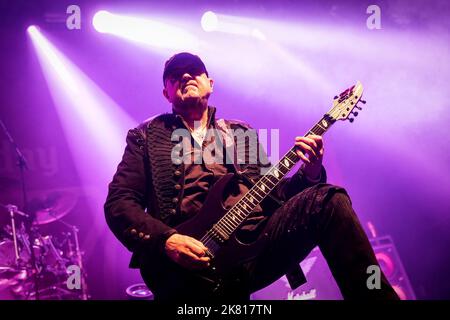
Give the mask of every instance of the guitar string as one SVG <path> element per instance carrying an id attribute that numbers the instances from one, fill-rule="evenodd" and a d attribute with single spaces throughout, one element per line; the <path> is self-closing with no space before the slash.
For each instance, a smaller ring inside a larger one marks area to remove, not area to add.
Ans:
<path id="1" fill-rule="evenodd" d="M 247 194 L 249 194 L 253 191 L 261 197 L 262 198 L 259 200 L 257 200 L 258 204 L 251 203 L 255 207 L 269 194 L 291 169 L 284 166 L 280 161 L 277 163 L 282 165 L 289 170 L 285 173 L 279 169 L 278 170 L 278 165 L 272 166 L 272 168 L 251 188 Z M 268 177 L 271 170 L 276 170 L 281 171 L 282 175 L 270 190 L 266 194 L 265 196 L 261 196 L 257 191 L 256 193 L 256 187 L 259 182 L 265 179 L 273 183 Z M 312 129 L 308 131 L 314 134 L 322 135 L 329 129 L 331 122 L 330 124 L 324 116 Z M 214 240 L 214 226 L 212 229 L 208 230 L 206 234 L 202 237 L 200 241 L 206 244 Z M 241 216 L 242 212 L 238 209 L 238 214 L 243 220 L 235 226 L 234 226 L 229 219 L 227 223 L 231 223 L 232 231 L 228 236 L 239 226 L 252 211 L 246 214 L 244 210 L 244 217 Z M 245 195 L 228 211 L 233 212 L 235 217 L 236 213 L 232 211 L 237 209 L 236 208 L 240 203 L 245 201 Z M 223 217 L 214 225 L 219 227 L 227 221 L 228 213 Z M 292 150 L 295 148 L 291 148 L 282 159 L 287 158 L 292 161 L 292 159 L 288 158 L 290 154 L 294 154 L 296 156 L 296 153 Z M 318 124 L 323 120 L 326 121 L 329 127 L 324 128 Z M 354 108 L 361 98 L 358 91 L 359 97 L 353 107 Z M 348 98 L 344 106 L 347 106 L 350 102 Z M 216 247 L 218 243 L 212 242 L 213 246 Z M 208 248 L 207 252 L 212 256 L 213 255 Z M 299 161 L 297 156 L 295 160 L 294 164 Z M 336 107 L 336 109 L 330 113 L 335 113 L 338 111 Z M 330 117 L 335 119 L 337 118 L 330 115 Z M 315 130 L 320 130 L 316 133 Z M 224 235 L 227 235 L 226 231 Z M 304 135 L 307 136 L 308 134 Z"/>
<path id="2" fill-rule="evenodd" d="M 236 224 L 235 225 L 235 221 L 228 219 L 228 214 L 223 217 L 216 223 L 215 228 L 220 230 L 224 232 L 226 236 L 230 236 L 234 231 L 245 219 L 253 210 L 254 208 L 248 212 L 248 210 L 236 208 L 243 205 L 239 202 L 245 203 L 246 197 L 243 197 L 231 208 L 229 212 L 233 214 L 234 217 L 237 216 L 241 218 L 241 221 Z M 278 170 L 278 166 L 274 166 L 268 171 L 276 170 L 282 172 L 282 177 L 275 183 L 268 178 L 273 174 L 269 172 L 257 182 L 265 185 L 270 183 L 274 185 L 271 188 L 269 185 L 269 190 L 267 194 L 271 192 L 283 177 L 289 172 L 290 168 L 281 163 L 281 160 L 279 163 L 288 170 L 284 172 L 279 169 Z M 283 158 L 287 159 L 294 164 L 299 160 L 295 153 L 291 148 Z M 208 231 L 202 239 L 201 241 L 208 242 L 214 237 L 214 227 L 212 234 Z M 313 132 L 315 134 L 321 134 L 326 131 L 321 127 L 314 126 L 309 132 Z M 249 191 L 249 195 L 253 190 L 262 199 L 257 199 L 258 202 L 260 202 L 266 197 L 261 195 L 255 190 L 258 188 L 253 188 L 258 185 L 257 184 Z M 288 156 L 294 155 L 295 162 Z M 255 204 L 251 203 L 256 207 L 259 203 Z M 221 227 L 229 230 L 221 230 L 221 228 Z M 317 131 L 323 131 L 321 132 L 315 132 Z M 242 213 L 244 215 L 242 218 Z"/>
<path id="3" fill-rule="evenodd" d="M 237 214 L 241 219 L 245 219 L 252 211 L 249 212 L 244 208 L 240 210 L 238 208 L 238 212 L 232 212 L 234 208 L 230 209 L 230 213 L 233 213 L 233 219 L 230 215 L 230 220 L 227 216 L 229 215 L 224 216 L 223 222 L 221 225 L 229 232 L 231 226 L 231 232 L 235 231 L 233 230 L 243 221 L 236 223 L 234 218 Z M 262 178 L 266 178 L 266 180 L 260 179 L 257 183 L 262 182 L 260 183 L 266 187 L 266 184 L 271 184 L 274 186 L 268 186 L 271 191 L 274 188 L 278 182 L 274 182 L 269 178 L 274 175 L 268 173 Z M 289 160 L 294 166 L 298 160 L 296 154 L 291 149 L 284 158 Z M 249 203 L 245 196 L 239 200 L 242 201 L 245 205 L 245 201 L 247 201 L 247 205 L 251 206 L 255 204 Z M 312 132 L 317 135 L 319 132 L 315 132 L 315 127 L 308 132 Z M 285 176 L 289 171 L 291 169 L 283 165 L 288 171 L 288 172 L 284 173 L 281 171 Z M 256 190 L 254 190 L 262 199 L 266 196 L 261 196 Z M 292 154 L 296 158 L 292 159 L 288 157 Z M 273 170 L 280 171 L 275 165 Z M 244 217 L 242 217 L 242 212 L 239 211 L 244 211 Z M 324 132 L 323 128 L 321 127 L 320 131 Z M 252 193 L 250 189 L 249 194 Z M 220 220 L 219 221 L 217 224 L 219 224 Z M 235 204 L 238 205 L 238 203 Z M 260 190 L 263 191 L 265 190 Z M 260 201 L 262 200 L 257 200 Z"/>
<path id="4" fill-rule="evenodd" d="M 233 218 L 228 219 L 226 215 L 223 224 L 221 224 L 225 227 L 229 227 L 226 229 L 229 229 L 231 224 L 232 232 L 240 223 L 239 221 L 236 225 L 236 223 L 235 219 L 232 219 L 236 216 L 236 212 L 232 212 L 232 209 L 230 209 L 230 213 L 233 213 Z M 270 189 L 272 189 L 276 186 L 277 182 L 274 183 L 270 178 L 270 177 L 274 175 L 269 173 L 264 176 L 266 178 L 265 183 L 260 183 L 266 186 L 266 184 L 272 184 L 273 186 L 268 185 Z M 295 159 L 297 158 L 296 154 L 294 154 L 295 160 L 293 160 L 288 156 L 293 153 L 293 152 L 292 148 L 285 158 L 289 160 L 291 163 L 295 165 L 295 163 L 299 160 Z M 247 205 L 252 206 L 253 204 L 254 203 L 249 203 L 246 197 L 240 198 L 245 205 L 245 201 L 247 201 Z M 243 219 L 245 219 L 247 215 L 252 212 L 246 212 L 245 208 L 244 207 L 244 215 Z M 318 134 L 320 132 L 315 132 L 314 133 L 315 127 L 308 132 L 313 132 L 314 134 Z M 237 214 L 242 220 L 242 214 L 238 210 Z M 276 167 L 278 166 L 274 166 L 274 170 L 279 171 L 281 170 Z M 260 197 L 264 198 L 258 193 L 255 188 L 254 192 L 255 191 Z M 325 130 L 319 129 L 323 132 Z M 284 173 L 281 171 L 284 175 L 288 173 Z M 290 170 L 289 168 L 286 169 Z M 250 190 L 249 193 L 250 195 Z"/>
<path id="5" fill-rule="evenodd" d="M 250 210 L 244 207 L 244 205 L 249 205 L 246 197 L 242 197 L 236 204 L 229 212 L 231 215 L 228 214 L 216 224 L 214 228 L 220 232 L 221 231 L 227 236 L 231 235 L 231 234 L 249 214 L 253 211 L 254 207 Z M 259 188 L 262 191 L 261 186 L 262 185 L 270 190 L 268 193 L 274 189 L 278 182 L 273 182 L 270 178 L 271 174 L 268 173 L 257 183 L 260 184 Z M 298 160 L 298 159 L 292 149 L 291 149 L 284 158 L 294 165 Z M 257 199 L 259 203 L 259 201 L 263 200 L 265 196 L 262 196 L 256 191 L 258 188 L 253 189 L 255 190 L 250 190 L 248 194 L 251 194 L 251 191 L 255 191 L 261 199 Z M 312 132 L 316 134 L 320 132 L 314 132 L 319 128 L 314 127 L 308 132 Z M 288 173 L 290 168 L 280 163 L 289 170 L 286 172 L 281 171 L 282 172 L 283 176 Z M 294 153 L 295 161 L 288 157 Z M 281 170 L 274 166 L 273 169 L 277 171 Z M 241 221 L 233 219 L 237 216 Z M 319 131 L 324 131 L 321 125 Z M 253 202 L 250 206 L 257 206 Z M 247 201 L 247 204 L 244 203 Z M 241 209 L 239 207 L 240 205 Z"/>
<path id="6" fill-rule="evenodd" d="M 241 200 L 243 203 L 245 200 L 245 195 L 229 210 L 234 216 L 238 215 L 242 220 L 235 225 L 232 221 L 228 219 L 228 213 L 223 217 L 215 224 L 213 228 L 209 230 L 201 240 L 202 242 L 207 243 L 214 239 L 214 227 L 219 229 L 223 226 L 224 229 L 226 225 L 230 229 L 231 228 L 230 232 L 225 232 L 225 236 L 230 236 L 252 211 L 246 213 L 245 210 L 240 210 L 237 208 L 240 204 Z M 261 196 L 256 190 L 257 185 L 261 181 L 266 184 L 268 180 L 273 186 L 269 190 L 266 195 L 272 191 L 281 180 L 291 169 L 280 162 L 284 159 L 288 159 L 295 165 L 298 160 L 298 156 L 295 162 L 288 156 L 292 154 L 296 155 L 292 148 L 291 148 L 279 163 L 288 170 L 284 172 L 279 169 L 277 165 L 273 166 L 266 175 L 265 175 L 249 190 L 248 195 L 253 191 L 262 199 L 258 200 L 256 205 L 252 203 L 254 205 L 253 210 L 266 196 Z M 280 171 L 282 174 L 280 179 L 275 184 L 267 177 L 271 175 L 270 173 L 273 169 Z M 316 124 L 309 132 L 313 132 L 315 134 L 322 134 L 327 130 Z M 242 212 L 245 215 L 242 218 Z M 324 118 L 320 121 L 326 120 Z"/>
<path id="7" fill-rule="evenodd" d="M 240 199 L 229 211 L 233 213 L 233 216 L 236 216 L 236 212 L 233 210 L 238 210 L 238 216 L 243 220 L 236 225 L 234 225 L 232 221 L 228 219 L 228 213 L 217 222 L 214 226 L 220 229 L 223 226 L 231 227 L 232 232 L 227 235 L 227 232 L 225 232 L 225 236 L 230 236 L 236 229 L 245 219 L 262 200 L 269 194 L 291 169 L 289 168 L 282 164 L 282 160 L 287 158 L 292 161 L 289 157 L 290 154 L 294 154 L 296 156 L 293 162 L 294 164 L 300 160 L 296 155 L 292 147 L 278 163 L 282 165 L 289 170 L 285 173 L 279 169 L 278 169 L 278 165 L 273 166 L 268 173 L 263 176 L 249 191 L 247 194 L 249 194 L 253 191 L 262 198 L 259 201 L 257 198 L 257 204 L 252 203 L 253 207 L 252 211 L 246 213 L 243 209 L 244 217 L 241 216 L 242 213 L 240 209 L 236 209 L 240 204 L 241 200 L 243 203 L 245 200 L 245 196 Z M 282 175 L 274 185 L 274 186 L 269 189 L 265 196 L 261 196 L 257 191 L 256 193 L 256 187 L 259 182 L 263 180 L 266 184 L 269 180 L 273 185 L 273 183 L 268 177 L 271 170 L 276 170 L 280 171 Z M 308 131 L 314 134 L 322 135 L 330 128 L 330 124 L 324 116 L 312 129 Z M 206 234 L 202 237 L 201 242 L 208 243 L 212 240 L 214 240 L 214 227 L 212 229 L 208 230 Z M 318 124 L 323 120 L 327 122 L 328 126 L 324 128 Z M 361 98 L 360 94 L 358 100 L 353 106 L 354 108 Z M 344 107 L 350 103 L 349 99 L 345 102 Z M 337 112 L 337 108 L 333 112 Z M 316 129 L 319 132 L 315 132 Z M 307 136 L 308 134 L 304 135 Z"/>

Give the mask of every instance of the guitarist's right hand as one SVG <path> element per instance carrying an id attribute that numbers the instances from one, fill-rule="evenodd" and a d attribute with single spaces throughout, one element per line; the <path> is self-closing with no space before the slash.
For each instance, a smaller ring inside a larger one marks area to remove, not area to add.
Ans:
<path id="1" fill-rule="evenodd" d="M 206 252 L 207 248 L 199 241 L 194 238 L 188 236 L 175 233 L 166 240 L 165 245 L 165 251 L 168 257 L 172 259 L 173 261 L 186 268 L 191 269 L 201 269 L 205 268 L 209 266 L 210 258 L 206 256 Z"/>

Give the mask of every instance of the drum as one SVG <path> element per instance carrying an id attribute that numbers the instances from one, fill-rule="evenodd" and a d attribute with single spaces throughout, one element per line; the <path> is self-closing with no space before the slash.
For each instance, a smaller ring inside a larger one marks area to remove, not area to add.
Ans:
<path id="1" fill-rule="evenodd" d="M 23 249 L 22 243 L 18 242 L 19 262 L 17 265 L 14 244 L 13 240 L 8 239 L 4 239 L 0 241 L 0 271 L 3 270 L 16 269 L 19 263 L 19 266 L 29 261 L 29 255 L 27 251 Z"/>
<path id="2" fill-rule="evenodd" d="M 53 236 L 47 235 L 45 236 L 39 236 L 35 239 L 34 243 L 33 248 L 35 254 L 36 260 L 38 260 L 40 265 L 44 266 L 45 270 L 52 272 L 58 273 L 62 272 L 65 273 L 67 261 L 63 256 L 63 251 L 56 247 L 52 237 Z"/>

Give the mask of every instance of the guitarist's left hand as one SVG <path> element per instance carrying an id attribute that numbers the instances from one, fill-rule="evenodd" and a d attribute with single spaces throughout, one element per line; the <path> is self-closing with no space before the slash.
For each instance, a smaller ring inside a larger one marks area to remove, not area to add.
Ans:
<path id="1" fill-rule="evenodd" d="M 319 178 L 321 171 L 324 149 L 323 140 L 321 136 L 315 135 L 310 135 L 306 137 L 301 136 L 295 137 L 295 144 L 297 147 L 296 153 L 305 164 L 304 171 L 308 178 L 314 180 Z"/>

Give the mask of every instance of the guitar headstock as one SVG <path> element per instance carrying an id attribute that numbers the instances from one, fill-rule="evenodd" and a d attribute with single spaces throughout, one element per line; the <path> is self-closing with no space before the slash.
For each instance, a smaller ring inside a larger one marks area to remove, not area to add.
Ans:
<path id="1" fill-rule="evenodd" d="M 334 97 L 333 103 L 333 107 L 327 114 L 333 121 L 340 120 L 348 120 L 353 123 L 354 118 L 349 117 L 352 115 L 356 117 L 359 113 L 354 109 L 363 109 L 357 104 L 360 102 L 364 104 L 367 102 L 361 99 L 363 92 L 363 86 L 358 80 L 357 83 L 344 91 L 337 96 Z"/>

